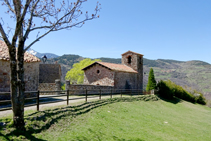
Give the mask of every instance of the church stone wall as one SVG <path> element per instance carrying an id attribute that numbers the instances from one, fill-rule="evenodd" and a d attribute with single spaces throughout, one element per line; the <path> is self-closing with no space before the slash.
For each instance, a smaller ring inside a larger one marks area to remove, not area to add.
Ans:
<path id="1" fill-rule="evenodd" d="M 124 65 L 128 65 L 126 66 L 130 67 L 136 71 L 138 71 L 138 55 L 130 52 L 127 53 L 122 56 L 122 64 Z M 128 59 L 130 55 L 131 59 L 131 63 L 128 63 Z"/>
<path id="2" fill-rule="evenodd" d="M 139 75 L 135 73 L 119 72 L 115 72 L 115 80 L 114 78 L 115 84 L 115 89 L 138 89 L 137 84 L 137 75 Z"/>
<path id="3" fill-rule="evenodd" d="M 101 66 L 98 64 L 94 65 L 96 66 L 91 67 L 86 70 L 85 69 L 84 76 L 84 84 L 99 85 L 114 86 L 114 72 L 106 68 Z"/>

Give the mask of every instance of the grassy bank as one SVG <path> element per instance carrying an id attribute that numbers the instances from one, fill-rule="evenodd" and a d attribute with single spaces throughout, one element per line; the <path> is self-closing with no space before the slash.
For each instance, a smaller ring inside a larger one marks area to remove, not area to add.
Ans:
<path id="1" fill-rule="evenodd" d="M 37 112 L 26 116 L 27 130 L 24 134 L 9 127 L 9 125 L 1 127 L 0 140 L 16 139 L 23 140 L 122 140 L 134 140 L 138 141 L 145 140 L 202 140 L 211 140 L 211 136 L 209 133 L 211 129 L 211 109 L 207 107 L 186 102 L 176 99 L 172 101 L 157 100 L 156 96 L 142 96 L 137 99 L 133 98 L 118 98 L 87 103 L 75 106 L 71 106 L 63 108 L 59 108 L 52 110 L 48 110 L 41 112 Z M 9 122 L 8 119 L 1 119 L 0 122 Z M 14 135 L 20 135 L 17 137 Z"/>

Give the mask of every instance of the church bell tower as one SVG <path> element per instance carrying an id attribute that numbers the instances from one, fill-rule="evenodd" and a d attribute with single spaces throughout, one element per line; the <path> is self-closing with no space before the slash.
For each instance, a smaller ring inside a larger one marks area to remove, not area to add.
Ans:
<path id="1" fill-rule="evenodd" d="M 122 54 L 122 64 L 132 68 L 134 70 L 138 72 L 137 75 L 137 89 L 143 89 L 143 55 L 141 54 L 130 51 L 128 51 Z"/>

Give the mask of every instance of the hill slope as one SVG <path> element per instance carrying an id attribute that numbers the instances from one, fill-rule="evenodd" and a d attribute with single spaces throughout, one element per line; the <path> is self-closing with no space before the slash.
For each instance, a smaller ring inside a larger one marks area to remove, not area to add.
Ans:
<path id="1" fill-rule="evenodd" d="M 99 108 L 95 108 L 90 112 L 84 114 L 80 114 L 72 120 L 66 120 L 71 118 L 65 118 L 65 120 L 61 120 L 51 128 L 36 136 L 37 138 L 46 140 L 100 140 L 104 141 L 129 140 L 139 141 L 144 140 L 156 140 L 154 141 L 163 140 L 167 141 L 170 140 L 207 140 L 207 141 L 211 139 L 211 134 L 208 133 L 211 129 L 211 125 L 210 121 L 211 115 L 211 109 L 207 107 L 199 105 L 192 104 L 187 102 L 172 101 L 173 103 L 160 100 L 156 101 L 146 101 L 148 102 L 140 101 L 130 101 L 120 102 L 109 104 L 101 104 L 105 106 L 99 106 Z M 87 109 L 79 108 L 85 111 Z M 97 103 L 95 107 L 98 107 Z"/>

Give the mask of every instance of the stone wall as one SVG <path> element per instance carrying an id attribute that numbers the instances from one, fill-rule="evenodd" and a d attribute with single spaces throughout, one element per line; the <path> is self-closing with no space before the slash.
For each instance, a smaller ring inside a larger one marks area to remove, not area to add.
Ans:
<path id="1" fill-rule="evenodd" d="M 96 65 L 92 67 L 87 69 L 86 71 L 85 69 L 84 76 L 84 84 L 99 85 L 114 86 L 114 71 L 112 71 L 104 67 L 103 67 L 98 64 L 96 64 Z"/>
<path id="2" fill-rule="evenodd" d="M 82 85 L 78 84 L 72 85 L 72 83 L 69 87 L 69 90 L 86 90 L 84 89 L 91 90 L 106 89 L 114 89 L 114 87 L 112 86 L 107 86 L 93 85 L 86 85 L 80 84 Z"/>
<path id="3" fill-rule="evenodd" d="M 25 91 L 34 91 L 38 90 L 39 71 L 39 62 L 34 62 L 28 63 L 24 62 L 24 75 L 25 87 Z M 9 61 L 6 61 L 0 60 L 0 92 L 9 92 L 10 90 L 10 66 Z"/>
<path id="4" fill-rule="evenodd" d="M 24 77 L 25 85 L 25 91 L 36 91 L 38 90 L 39 76 L 39 62 L 35 62 L 27 63 L 25 61 L 24 65 L 25 71 Z"/>
<path id="5" fill-rule="evenodd" d="M 57 89 L 56 88 L 56 84 L 54 83 L 40 83 L 39 85 L 39 89 L 38 87 L 39 91 L 56 91 Z M 40 93 L 40 95 L 51 95 L 56 93 Z"/>
<path id="6" fill-rule="evenodd" d="M 39 83 L 54 83 L 56 79 L 61 79 L 61 68 L 59 64 L 40 64 L 39 69 Z"/>
<path id="7" fill-rule="evenodd" d="M 69 89 L 71 94 L 85 94 L 86 90 L 85 92 L 86 88 L 88 90 L 88 94 L 93 93 L 99 94 L 100 91 L 99 90 L 101 89 L 103 93 L 107 93 L 114 89 L 114 87 L 112 86 L 92 85 L 82 85 L 78 84 L 74 85 L 70 84 L 72 85 L 69 85 Z"/>
<path id="8" fill-rule="evenodd" d="M 115 89 L 138 89 L 137 84 L 137 75 L 139 75 L 135 73 L 119 72 L 115 72 L 115 80 L 114 78 L 115 84 Z"/>
<path id="9" fill-rule="evenodd" d="M 10 66 L 9 61 L 6 61 L 0 60 L 0 67 L 1 65 L 0 70 L 0 92 L 9 92 L 10 90 Z"/>

